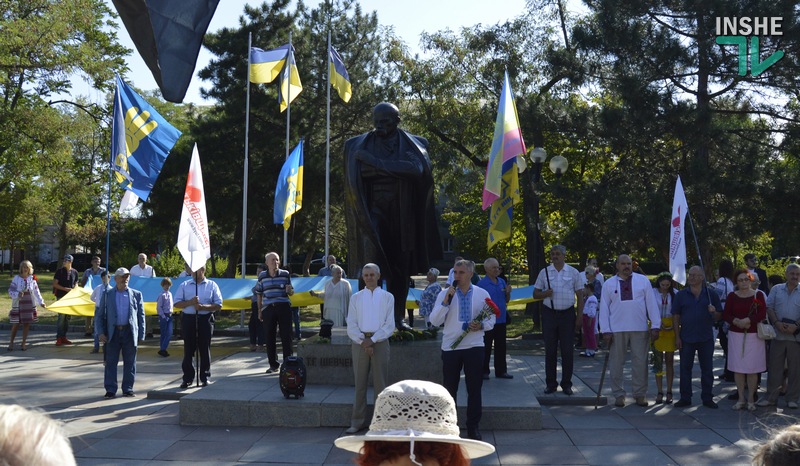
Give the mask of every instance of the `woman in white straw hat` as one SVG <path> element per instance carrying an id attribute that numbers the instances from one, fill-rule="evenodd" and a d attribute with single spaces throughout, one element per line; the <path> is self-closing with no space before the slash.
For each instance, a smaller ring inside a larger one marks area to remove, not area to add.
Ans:
<path id="1" fill-rule="evenodd" d="M 359 453 L 356 464 L 363 466 L 453 466 L 470 465 L 469 460 L 494 453 L 495 449 L 491 444 L 481 441 L 460 438 L 455 402 L 444 387 L 433 382 L 413 380 L 405 380 L 389 386 L 378 395 L 371 425 L 366 435 L 341 437 L 334 442 L 337 447 Z"/>

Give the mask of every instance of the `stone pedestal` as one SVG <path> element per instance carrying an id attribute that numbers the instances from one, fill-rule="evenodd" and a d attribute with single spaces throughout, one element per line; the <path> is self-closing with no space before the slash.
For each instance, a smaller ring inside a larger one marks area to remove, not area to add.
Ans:
<path id="1" fill-rule="evenodd" d="M 354 386 L 354 376 L 352 366 L 352 342 L 343 328 L 334 328 L 330 343 L 319 343 L 319 337 L 309 338 L 298 345 L 297 354 L 304 359 L 307 370 L 307 385 L 321 384 Z M 441 333 L 434 339 L 390 344 L 390 367 L 388 384 L 410 379 L 425 380 L 442 384 Z"/>

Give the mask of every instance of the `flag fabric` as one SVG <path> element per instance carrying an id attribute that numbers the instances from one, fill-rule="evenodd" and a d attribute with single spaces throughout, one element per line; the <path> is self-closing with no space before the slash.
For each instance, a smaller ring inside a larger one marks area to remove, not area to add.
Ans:
<path id="1" fill-rule="evenodd" d="M 199 52 L 206 31 L 220 0 L 162 0 L 158 1 L 132 0 L 113 0 L 114 5 L 140 55 L 152 73 L 164 98 L 169 101 L 178 103 L 182 102 L 194 73 Z"/>
<path id="2" fill-rule="evenodd" d="M 113 113 L 111 159 L 111 166 L 117 181 L 125 189 L 146 201 L 170 151 L 182 133 L 168 123 L 162 116 L 128 85 L 118 77 Z"/>
<path id="3" fill-rule="evenodd" d="M 672 211 L 670 230 L 669 263 L 669 270 L 676 282 L 685 285 L 686 281 L 686 264 L 685 231 L 685 218 L 688 211 L 688 205 L 685 196 L 684 190 L 679 175 L 676 182 Z"/>
<path id="4" fill-rule="evenodd" d="M 334 47 L 330 45 L 329 56 L 329 60 L 330 64 L 329 69 L 329 79 L 332 87 L 336 89 L 341 99 L 345 102 L 349 102 L 352 95 L 351 83 L 348 74 L 341 57 Z"/>
<path id="5" fill-rule="evenodd" d="M 303 89 L 294 57 L 293 50 L 289 50 L 288 55 L 279 79 L 279 94 L 280 112 L 285 111 L 289 104 L 296 99 L 296 98 Z"/>
<path id="6" fill-rule="evenodd" d="M 206 262 L 211 256 L 211 249 L 202 173 L 198 150 L 195 143 L 193 151 L 188 174 L 184 197 L 178 236 L 177 246 L 184 260 L 194 272 L 205 266 Z"/>
<path id="7" fill-rule="evenodd" d="M 287 52 L 289 48 L 288 43 L 271 50 L 264 50 L 255 47 L 251 47 L 250 52 L 250 82 L 255 83 L 271 83 L 280 73 L 286 61 Z"/>
<path id="8" fill-rule="evenodd" d="M 291 218 L 293 214 L 301 209 L 302 205 L 303 177 L 303 140 L 301 139 L 284 163 L 278 178 L 275 194 L 273 220 L 275 224 L 284 224 L 284 229 L 288 230 Z"/>
<path id="9" fill-rule="evenodd" d="M 506 71 L 502 92 L 500 97 L 492 147 L 487 168 L 484 187 L 482 208 L 485 210 L 490 207 L 488 224 L 487 247 L 489 249 L 502 239 L 510 238 L 513 213 L 513 204 L 520 201 L 518 172 L 525 168 L 518 165 L 518 160 L 527 152 L 522 136 L 517 113 L 507 72 Z"/>

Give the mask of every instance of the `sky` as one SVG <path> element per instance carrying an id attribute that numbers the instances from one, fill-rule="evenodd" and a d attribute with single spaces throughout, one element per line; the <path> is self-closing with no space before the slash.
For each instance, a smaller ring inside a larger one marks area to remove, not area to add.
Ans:
<path id="1" fill-rule="evenodd" d="M 434 32 L 449 28 L 456 31 L 463 26 L 472 26 L 476 24 L 491 25 L 509 20 L 523 13 L 525 6 L 525 0 L 494 0 L 488 3 L 484 0 L 406 0 L 402 2 L 382 0 L 359 0 L 364 12 L 377 11 L 379 25 L 393 27 L 396 34 L 408 44 L 413 52 L 419 51 L 419 39 L 422 32 Z M 121 44 L 134 51 L 128 58 L 128 64 L 130 71 L 127 76 L 129 83 L 143 90 L 157 89 L 157 85 L 149 70 L 140 57 L 120 20 L 118 34 Z M 260 5 L 262 1 L 246 0 L 221 0 L 208 30 L 212 32 L 224 27 L 238 27 L 238 18 L 243 12 L 245 4 Z M 193 78 L 184 101 L 199 104 L 207 104 L 212 102 L 202 100 L 199 89 L 205 84 L 197 76 L 197 72 L 206 66 L 212 57 L 209 52 L 201 48 Z M 91 95 L 97 93 L 84 84 L 76 86 L 75 91 L 101 100 L 103 96 Z M 316 7 L 322 0 L 307 0 L 303 3 L 310 8 Z M 112 7 L 111 0 L 105 0 Z"/>

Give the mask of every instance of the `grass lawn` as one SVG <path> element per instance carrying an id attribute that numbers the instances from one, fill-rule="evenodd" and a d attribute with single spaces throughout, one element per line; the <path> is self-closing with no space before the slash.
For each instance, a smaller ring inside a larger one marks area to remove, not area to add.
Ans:
<path id="1" fill-rule="evenodd" d="M 515 338 L 524 333 L 530 332 L 532 328 L 532 317 L 524 315 L 525 305 L 519 305 L 508 309 L 512 316 L 512 322 L 508 329 L 508 338 Z M 11 304 L 11 300 L 7 290 L 12 279 L 6 273 L 0 277 L 0 322 L 7 323 Z M 315 327 L 319 325 L 320 314 L 318 305 L 300 307 L 301 327 Z M 36 273 L 41 292 L 46 303 L 51 303 L 55 301 L 51 284 L 55 275 L 48 272 L 42 274 Z M 226 328 L 240 325 L 240 311 L 223 311 L 218 314 L 217 328 Z M 39 308 L 38 312 L 40 324 L 55 324 L 57 320 L 57 313 Z M 245 327 L 249 319 L 249 308 L 245 314 Z M 525 286 L 522 282 L 514 284 L 516 286 Z M 415 320 L 419 319 L 418 312 L 415 312 Z"/>

